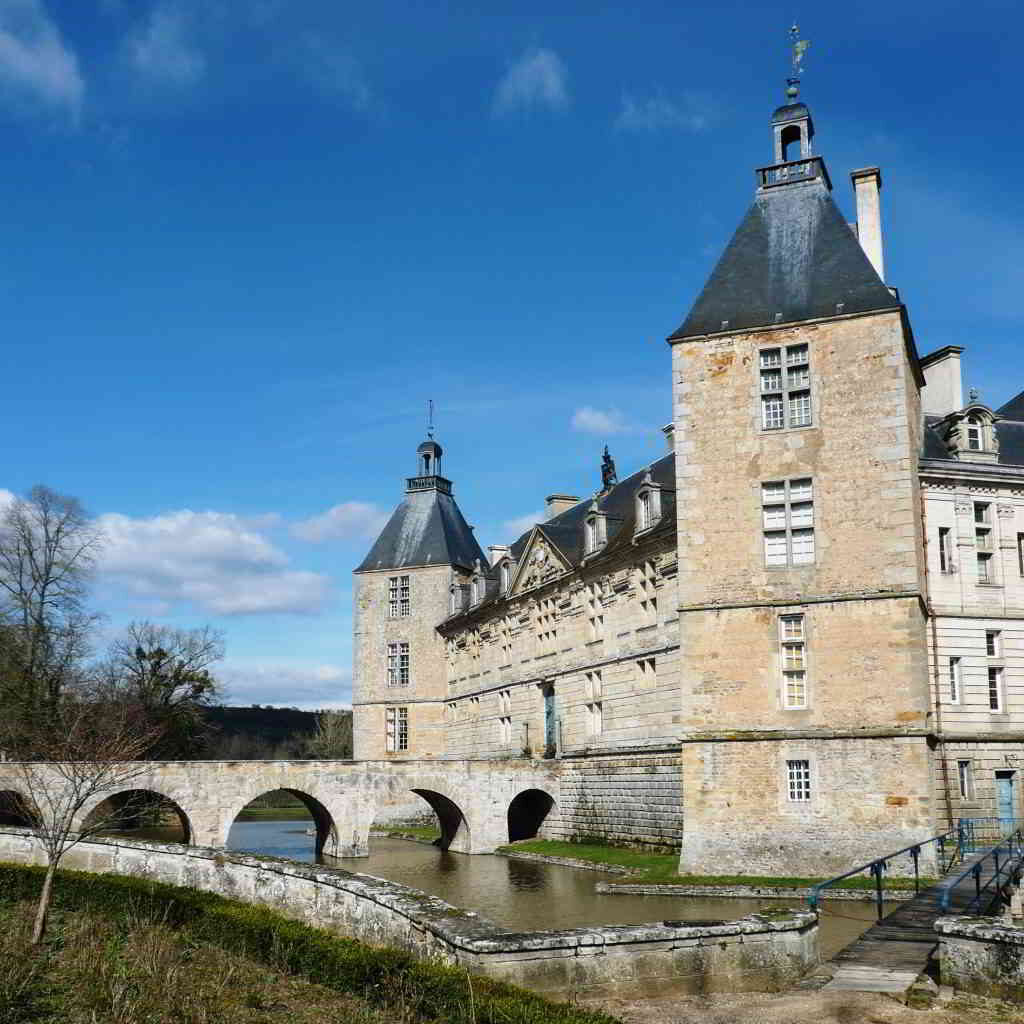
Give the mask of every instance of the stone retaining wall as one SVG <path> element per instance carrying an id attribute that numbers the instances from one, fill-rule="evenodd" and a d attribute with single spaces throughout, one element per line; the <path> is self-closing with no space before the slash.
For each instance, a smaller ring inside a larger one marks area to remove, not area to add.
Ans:
<path id="1" fill-rule="evenodd" d="M 934 927 L 940 938 L 941 951 L 940 966 L 942 983 L 960 991 L 1018 1002 L 1024 1002 L 1024 926 L 1005 923 L 999 918 L 949 916 L 937 919 Z"/>
<path id="2" fill-rule="evenodd" d="M 808 888 L 749 885 L 708 885 L 616 883 L 596 882 L 594 891 L 603 894 L 647 895 L 716 898 L 751 898 L 807 900 Z M 873 890 L 832 888 L 823 894 L 823 900 L 873 901 L 877 898 Z M 885 901 L 909 901 L 917 894 L 912 890 L 897 890 L 885 889 L 884 894 Z"/>
<path id="3" fill-rule="evenodd" d="M 591 836 L 609 841 L 677 850 L 683 841 L 683 807 L 679 748 L 654 752 L 633 751 L 603 755 L 592 753 L 585 757 L 566 757 L 561 760 L 561 801 L 557 812 L 548 819 L 540 833 L 543 838 L 567 840 Z"/>
<path id="4" fill-rule="evenodd" d="M 793 984 L 818 961 L 817 915 L 807 912 L 785 912 L 750 916 L 731 922 L 586 928 L 532 933 L 509 933 L 490 922 L 423 893 L 373 876 L 199 847 L 105 839 L 80 844 L 66 855 L 63 866 L 94 872 L 123 874 L 210 891 L 231 898 L 266 905 L 288 916 L 373 944 L 393 946 L 562 998 L 591 992 L 632 999 L 658 994 L 780 990 Z M 42 863 L 37 843 L 24 829 L 0 828 L 0 859 L 20 863 Z"/>

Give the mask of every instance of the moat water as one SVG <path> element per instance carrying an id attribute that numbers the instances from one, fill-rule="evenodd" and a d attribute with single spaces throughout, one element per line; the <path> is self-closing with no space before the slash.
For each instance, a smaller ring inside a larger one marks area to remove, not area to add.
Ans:
<path id="1" fill-rule="evenodd" d="M 733 920 L 763 908 L 806 907 L 805 901 L 598 894 L 594 888 L 596 881 L 622 879 L 619 875 L 491 855 L 467 855 L 442 851 L 429 844 L 389 838 L 371 838 L 369 858 L 324 858 L 325 865 L 380 877 L 425 891 L 463 909 L 471 910 L 509 930 L 529 931 L 605 925 L 650 923 L 666 919 Z M 307 862 L 315 861 L 313 839 L 305 830 L 313 824 L 300 821 L 236 821 L 229 834 L 228 849 L 272 855 Z M 858 937 L 875 919 L 875 906 L 870 902 L 827 900 L 820 921 L 821 953 L 826 959 Z"/>

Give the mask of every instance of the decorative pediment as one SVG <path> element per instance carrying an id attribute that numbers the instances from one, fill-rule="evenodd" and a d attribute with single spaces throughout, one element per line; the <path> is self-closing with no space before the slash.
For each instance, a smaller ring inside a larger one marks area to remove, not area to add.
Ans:
<path id="1" fill-rule="evenodd" d="M 518 594 L 542 585 L 571 570 L 571 566 L 567 560 L 538 528 L 534 528 L 525 550 L 519 561 L 518 570 L 509 594 Z"/>

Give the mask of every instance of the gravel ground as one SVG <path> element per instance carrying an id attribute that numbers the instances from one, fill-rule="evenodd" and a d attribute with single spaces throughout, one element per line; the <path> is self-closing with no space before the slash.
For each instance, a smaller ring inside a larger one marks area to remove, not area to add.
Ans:
<path id="1" fill-rule="evenodd" d="M 948 1002 L 937 1001 L 930 1009 L 911 1009 L 886 996 L 864 993 L 811 991 L 776 994 L 750 993 L 636 1001 L 604 1000 L 584 1001 L 584 1005 L 605 1010 L 628 1024 L 1024 1024 L 1024 1008 L 971 997 L 958 997 Z"/>

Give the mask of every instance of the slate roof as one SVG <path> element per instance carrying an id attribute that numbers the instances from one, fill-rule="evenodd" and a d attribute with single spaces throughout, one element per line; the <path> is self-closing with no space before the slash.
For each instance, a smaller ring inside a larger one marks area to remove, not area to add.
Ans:
<path id="1" fill-rule="evenodd" d="M 1000 408 L 996 410 L 997 414 L 1009 420 L 1020 422 L 1024 422 L 1024 391 L 1023 391 Z"/>
<path id="2" fill-rule="evenodd" d="M 408 492 L 393 514 L 367 556 L 354 572 L 361 572 L 431 565 L 456 565 L 470 570 L 477 559 L 486 565 L 487 559 L 452 496 L 436 488 Z"/>
<path id="3" fill-rule="evenodd" d="M 676 533 L 675 478 L 675 457 L 670 453 L 618 483 L 604 497 L 596 497 L 599 510 L 607 515 L 608 538 L 604 547 L 592 556 L 594 563 L 611 556 L 623 548 L 631 546 L 636 527 L 635 496 L 649 469 L 652 481 L 662 487 L 662 515 L 651 534 Z M 575 569 L 582 564 L 584 553 L 584 522 L 595 500 L 593 495 L 536 527 Z M 454 614 L 445 622 L 456 622 L 494 604 L 505 596 L 495 592 L 468 610 Z M 532 527 L 510 545 L 510 556 L 519 562 L 533 533 Z M 495 579 L 498 571 L 490 567 L 487 559 L 481 559 L 486 575 Z"/>
<path id="4" fill-rule="evenodd" d="M 682 325 L 670 336 L 669 341 L 723 331 L 722 322 L 727 320 L 730 331 L 837 315 L 838 302 L 845 314 L 897 308 L 900 302 L 884 286 L 822 180 L 771 187 L 758 194 Z"/>

